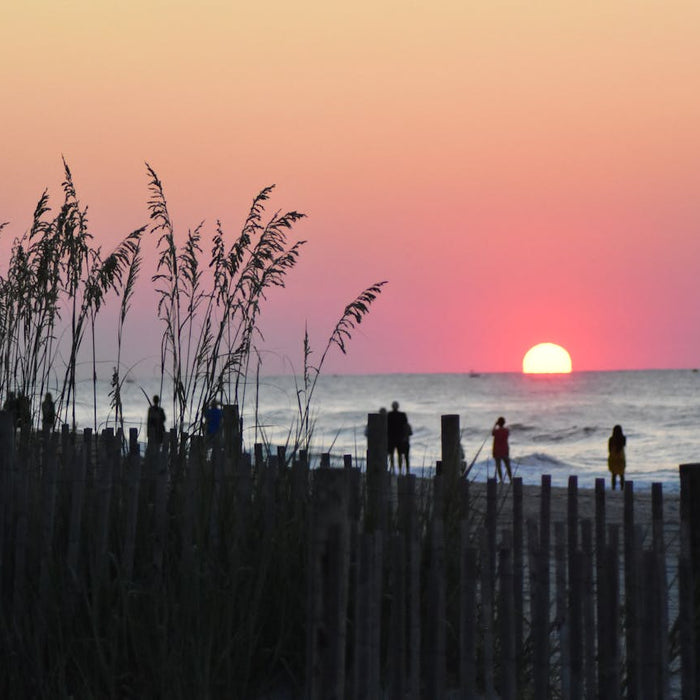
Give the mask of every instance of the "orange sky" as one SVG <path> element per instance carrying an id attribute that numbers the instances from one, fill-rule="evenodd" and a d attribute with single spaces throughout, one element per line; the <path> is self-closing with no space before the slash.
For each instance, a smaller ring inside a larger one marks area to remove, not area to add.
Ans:
<path id="1" fill-rule="evenodd" d="M 271 372 L 282 357 L 299 369 L 305 320 L 319 351 L 346 302 L 367 285 L 386 278 L 390 283 L 354 337 L 347 357 L 330 356 L 328 372 L 519 371 L 524 352 L 536 342 L 551 341 L 568 348 L 577 370 L 700 367 L 700 305 L 696 270 L 700 263 L 700 41 L 700 2 L 381 2 L 272 2 L 28 0 L 0 9 L 0 89 L 2 114 L 0 221 L 10 221 L 3 245 L 27 228 L 37 198 L 47 186 L 59 205 L 63 154 L 70 165 L 96 237 L 107 246 L 146 221 L 147 182 L 144 161 L 150 162 L 163 180 L 176 224 L 183 233 L 204 219 L 236 233 L 253 196 L 266 184 L 278 184 L 270 209 L 297 209 L 309 214 L 296 233 L 309 242 L 286 290 L 272 295 L 263 320 Z M 144 304 L 130 321 L 134 356 L 157 354 L 147 341 L 156 307 Z"/>

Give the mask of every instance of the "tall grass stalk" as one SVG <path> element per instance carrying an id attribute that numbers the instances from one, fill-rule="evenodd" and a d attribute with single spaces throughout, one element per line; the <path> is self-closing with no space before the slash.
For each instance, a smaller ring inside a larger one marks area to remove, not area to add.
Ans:
<path id="1" fill-rule="evenodd" d="M 173 386 L 172 405 L 174 420 L 181 434 L 198 431 L 204 410 L 213 399 L 238 404 L 243 410 L 245 381 L 262 302 L 269 287 L 284 286 L 285 276 L 296 264 L 303 241 L 289 243 L 288 232 L 304 216 L 296 212 L 276 213 L 264 221 L 264 206 L 273 188 L 265 188 L 254 200 L 240 235 L 228 246 L 220 221 L 212 238 L 209 265 L 212 275 L 204 276 L 200 261 L 202 250 L 202 225 L 188 232 L 184 245 L 178 249 L 162 183 L 152 168 L 147 165 L 149 175 L 151 232 L 157 235 L 158 261 L 156 274 L 152 277 L 158 296 L 158 316 L 164 325 L 161 347 L 161 388 L 167 373 Z"/>
<path id="2" fill-rule="evenodd" d="M 135 290 L 136 282 L 140 272 L 142 259 L 140 235 L 134 246 L 129 250 L 126 264 L 127 272 L 126 281 L 123 287 L 117 331 L 117 356 L 111 382 L 112 390 L 110 394 L 111 401 L 110 406 L 114 411 L 114 418 L 115 426 L 120 426 L 124 434 L 123 409 L 121 395 L 123 383 L 128 375 L 121 377 L 121 356 L 124 328 Z M 144 232 L 145 227 L 138 232 Z"/>
<path id="3" fill-rule="evenodd" d="M 60 386 L 56 400 L 59 419 L 76 427 L 75 407 L 78 359 L 86 328 L 90 326 L 92 342 L 94 429 L 97 423 L 95 323 L 98 314 L 110 293 L 120 291 L 124 269 L 144 229 L 136 231 L 126 237 L 111 254 L 103 259 L 100 248 L 91 247 L 92 236 L 88 229 L 87 209 L 81 208 L 70 169 L 64 160 L 63 205 L 52 219 L 47 191 L 42 194 L 35 209 L 31 228 L 27 233 L 13 241 L 6 276 L 0 279 L 0 390 L 6 395 L 12 391 L 36 405 L 46 390 Z M 37 410 L 32 417 L 35 427 L 41 421 Z M 58 372 L 62 363 L 63 382 L 59 385 Z M 67 327 L 63 320 L 66 315 L 70 318 Z"/>
<path id="4" fill-rule="evenodd" d="M 294 438 L 292 448 L 292 458 L 302 449 L 308 452 L 310 447 L 314 429 L 313 405 L 312 401 L 316 386 L 327 356 L 332 347 L 337 347 L 343 354 L 347 354 L 347 344 L 351 339 L 354 330 L 369 312 L 371 306 L 381 292 L 387 281 L 380 281 L 368 287 L 346 306 L 330 335 L 318 362 L 314 364 L 311 359 L 313 354 L 307 328 L 305 328 L 303 346 L 303 372 L 300 385 L 295 379 L 298 412 L 294 428 Z"/>

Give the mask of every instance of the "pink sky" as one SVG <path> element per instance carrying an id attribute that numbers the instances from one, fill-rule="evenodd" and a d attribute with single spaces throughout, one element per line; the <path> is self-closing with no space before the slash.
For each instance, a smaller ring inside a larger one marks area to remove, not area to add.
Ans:
<path id="1" fill-rule="evenodd" d="M 700 259 L 700 41 L 699 2 L 388 2 L 381 1 L 236 3 L 222 0 L 113 2 L 28 0 L 0 10 L 0 94 L 2 98 L 0 221 L 8 221 L 1 249 L 28 227 L 35 202 L 45 187 L 59 205 L 63 155 L 71 167 L 83 203 L 89 205 L 93 233 L 106 248 L 146 221 L 147 180 L 143 161 L 151 163 L 164 183 L 176 225 L 183 234 L 203 219 L 236 234 L 254 195 L 268 183 L 278 185 L 269 209 L 296 209 L 308 215 L 295 232 L 309 242 L 284 291 L 273 294 L 263 316 L 269 372 L 287 363 L 299 369 L 305 321 L 319 352 L 345 304 L 371 282 L 390 281 L 351 343 L 348 356 L 331 355 L 326 372 L 386 372 L 519 371 L 524 353 L 535 343 L 551 340 L 569 350 L 576 370 L 700 367 L 700 309 L 697 275 Z M 158 354 L 147 287 L 126 331 L 134 359 Z"/>

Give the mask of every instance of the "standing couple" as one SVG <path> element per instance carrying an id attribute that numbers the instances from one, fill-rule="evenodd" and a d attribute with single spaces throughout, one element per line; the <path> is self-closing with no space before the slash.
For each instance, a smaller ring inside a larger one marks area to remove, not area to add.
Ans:
<path id="1" fill-rule="evenodd" d="M 387 413 L 387 434 L 388 452 L 390 463 L 391 472 L 394 473 L 394 453 L 396 452 L 398 456 L 398 471 L 401 475 L 403 462 L 405 458 L 406 470 L 406 474 L 410 473 L 409 451 L 410 447 L 410 438 L 412 431 L 410 424 L 408 422 L 406 413 L 399 411 L 399 403 L 395 400 L 392 404 L 392 410 Z"/>

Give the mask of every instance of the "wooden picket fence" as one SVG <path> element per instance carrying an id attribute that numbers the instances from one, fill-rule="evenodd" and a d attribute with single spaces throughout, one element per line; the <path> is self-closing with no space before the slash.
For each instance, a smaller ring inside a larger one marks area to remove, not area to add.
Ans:
<path id="1" fill-rule="evenodd" d="M 596 480 L 594 520 L 580 517 L 577 479 L 569 478 L 566 520 L 552 523 L 550 476 L 541 477 L 538 518 L 524 517 L 522 480 L 515 478 L 507 494 L 493 479 L 480 489 L 461 476 L 458 416 L 442 416 L 442 458 L 432 479 L 387 474 L 386 421 L 380 414 L 369 414 L 366 471 L 355 468 L 349 455 L 337 469 L 324 454 L 319 468 L 310 470 L 304 453 L 290 461 L 281 447 L 271 454 L 257 444 L 252 455 L 243 452 L 237 408 L 226 407 L 223 433 L 211 445 L 198 438 L 179 442 L 176 436 L 141 455 L 133 431 L 125 451 L 122 438 L 106 430 L 98 439 L 87 430 L 78 438 L 69 434 L 16 435 L 8 415 L 0 411 L 0 654 L 8 661 L 0 671 L 2 697 L 456 698 L 697 698 L 698 525 L 700 497 L 694 465 L 681 470 L 683 514 L 678 561 L 671 561 L 665 549 L 662 485 L 652 485 L 652 523 L 636 521 L 633 485 L 626 485 L 622 526 L 606 519 L 604 480 Z"/>

